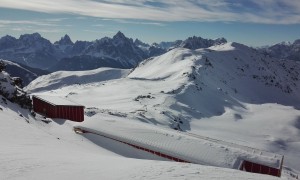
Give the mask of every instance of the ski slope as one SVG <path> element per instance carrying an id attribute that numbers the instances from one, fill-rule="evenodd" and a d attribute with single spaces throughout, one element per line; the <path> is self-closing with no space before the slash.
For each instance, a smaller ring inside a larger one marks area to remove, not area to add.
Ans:
<path id="1" fill-rule="evenodd" d="M 79 124 L 61 119 L 47 119 L 50 123 L 43 122 L 44 119 L 38 115 L 35 119 L 30 115 L 28 111 L 23 109 L 16 105 L 9 102 L 6 105 L 0 98 L 0 143 L 1 147 L 0 152 L 0 175 L 1 179 L 9 180 L 22 179 L 72 179 L 76 180 L 85 179 L 183 179 L 197 179 L 201 178 L 208 179 L 214 178 L 231 179 L 265 179 L 269 180 L 278 178 L 270 176 L 247 173 L 235 170 L 204 166 L 193 164 L 170 162 L 145 152 L 138 150 L 126 145 L 108 139 L 93 135 L 79 135 L 73 132 L 73 126 Z"/>

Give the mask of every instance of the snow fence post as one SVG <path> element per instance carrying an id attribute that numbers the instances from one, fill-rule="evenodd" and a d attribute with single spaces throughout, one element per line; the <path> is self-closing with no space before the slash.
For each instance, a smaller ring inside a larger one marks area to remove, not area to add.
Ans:
<path id="1" fill-rule="evenodd" d="M 283 165 L 284 155 L 282 155 L 282 158 L 279 172 L 278 173 L 278 177 L 282 177 L 281 176 Z"/>

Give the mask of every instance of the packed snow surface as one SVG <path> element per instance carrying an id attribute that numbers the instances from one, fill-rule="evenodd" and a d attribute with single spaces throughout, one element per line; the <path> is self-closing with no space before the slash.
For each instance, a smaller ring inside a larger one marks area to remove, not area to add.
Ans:
<path id="1" fill-rule="evenodd" d="M 6 103 L 0 99 L 0 146 L 0 179 L 10 180 L 21 179 L 72 179 L 76 180 L 87 179 L 197 179 L 201 178 L 208 179 L 214 178 L 231 179 L 265 179 L 269 180 L 278 178 L 269 176 L 247 173 L 235 170 L 204 166 L 193 164 L 181 163 L 162 161 L 163 159 L 120 143 L 98 136 L 88 134 L 83 136 L 73 132 L 72 127 L 79 124 L 61 119 L 46 119 L 52 121 L 48 124 L 44 123 L 42 117 L 38 116 L 34 119 L 27 111 L 14 104 Z"/>
<path id="2" fill-rule="evenodd" d="M 91 132 L 92 132 L 124 142 L 125 142 L 154 151 L 169 155 L 176 158 L 179 158 L 188 162 L 199 164 L 236 169 L 239 169 L 243 159 L 253 162 L 257 162 L 275 168 L 280 169 L 282 156 L 275 154 L 258 150 L 243 146 L 240 146 L 228 143 L 199 136 L 191 135 L 172 130 L 159 128 L 155 126 L 139 122 L 126 120 L 125 118 L 121 118 L 101 117 L 96 116 L 81 124 L 75 127 Z M 98 119 L 102 119 L 105 118 L 106 120 L 97 121 Z"/>

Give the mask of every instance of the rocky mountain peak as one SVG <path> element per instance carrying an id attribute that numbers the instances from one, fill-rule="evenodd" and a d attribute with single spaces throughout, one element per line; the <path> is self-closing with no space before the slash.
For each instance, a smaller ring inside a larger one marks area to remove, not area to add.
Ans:
<path id="1" fill-rule="evenodd" d="M 215 41 L 216 46 L 218 44 L 223 44 L 227 43 L 227 40 L 223 37 L 221 38 L 217 38 Z"/>
<path id="2" fill-rule="evenodd" d="M 0 39 L 0 50 L 2 49 L 6 49 L 14 47 L 17 43 L 18 40 L 14 37 L 7 35 L 1 38 Z"/>
<path id="3" fill-rule="evenodd" d="M 113 39 L 126 39 L 126 36 L 120 31 L 118 31 L 116 35 L 113 36 Z"/>
<path id="4" fill-rule="evenodd" d="M 29 46 L 30 46 L 37 49 L 41 49 L 42 47 L 46 47 L 47 49 L 51 49 L 52 47 L 52 43 L 48 40 L 44 38 L 38 33 L 34 33 L 32 34 L 27 34 L 21 35 L 19 39 L 18 40 L 20 44 L 20 45 L 28 47 Z"/>
<path id="5" fill-rule="evenodd" d="M 5 35 L 7 36 L 2 36 L 4 37 L 0 38 L 0 40 L 4 41 L 5 40 L 18 40 L 14 37 L 9 35 Z"/>
<path id="6" fill-rule="evenodd" d="M 60 40 L 55 42 L 54 44 L 65 45 L 74 45 L 74 44 L 69 36 L 66 34 L 65 36 L 60 39 Z"/>
<path id="7" fill-rule="evenodd" d="M 145 43 L 138 39 L 135 39 L 134 43 L 136 46 L 149 47 L 149 44 Z"/>
<path id="8" fill-rule="evenodd" d="M 201 37 L 193 36 L 194 37 L 190 37 L 181 43 L 180 46 L 181 47 L 195 50 L 196 49 L 203 48 L 207 48 L 216 45 L 218 45 L 226 43 L 228 41 L 224 38 L 219 38 L 215 40 L 209 39 L 205 39 Z"/>
<path id="9" fill-rule="evenodd" d="M 37 33 L 27 34 L 21 35 L 19 39 L 22 40 L 37 40 L 42 39 L 41 35 L 40 34 L 36 32 Z"/>

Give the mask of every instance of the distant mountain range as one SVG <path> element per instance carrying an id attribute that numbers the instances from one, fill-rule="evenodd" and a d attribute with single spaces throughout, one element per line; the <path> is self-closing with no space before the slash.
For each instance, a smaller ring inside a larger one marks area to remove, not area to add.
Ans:
<path id="1" fill-rule="evenodd" d="M 145 43 L 138 39 L 127 38 L 120 30 L 118 33 L 111 38 L 106 37 L 89 42 L 90 41 L 76 41 L 75 44 L 67 34 L 59 40 L 53 43 L 42 37 L 39 33 L 27 34 L 21 35 L 18 39 L 14 37 L 7 35 L 0 39 L 0 59 L 4 59 L 33 68 L 43 69 L 52 72 L 62 70 L 72 71 L 83 70 L 89 70 L 96 69 L 100 67 L 108 67 L 129 69 L 137 66 L 142 61 L 151 57 L 161 55 L 177 47 L 192 49 L 206 48 L 217 45 L 225 44 L 228 41 L 224 38 L 220 38 L 213 40 L 194 36 L 190 37 L 185 40 L 178 40 L 171 42 L 164 42 L 149 44 Z M 257 49 L 262 53 L 278 59 L 287 59 L 299 61 L 300 59 L 300 40 L 297 40 L 293 43 L 281 43 L 271 46 Z"/>
<path id="2" fill-rule="evenodd" d="M 284 42 L 273 45 L 268 47 L 260 48 L 259 50 L 263 53 L 279 59 L 288 59 L 298 61 L 300 61 L 300 39 L 296 40 L 293 43 L 289 42 Z"/>
<path id="3" fill-rule="evenodd" d="M 52 66 L 58 62 L 59 58 L 63 57 L 63 53 L 56 48 L 50 41 L 42 37 L 37 32 L 32 34 L 28 34 L 22 35 L 17 39 L 11 36 L 5 36 L 0 39 L 0 58 L 12 61 L 36 68 L 45 69 Z"/>
<path id="4" fill-rule="evenodd" d="M 89 70 L 101 67 L 132 68 L 138 65 L 138 63 L 145 59 L 163 54 L 172 49 L 179 47 L 192 49 L 205 48 L 218 44 L 227 43 L 226 39 L 220 38 L 215 40 L 200 38 L 202 37 L 191 37 L 183 41 L 179 40 L 172 42 L 168 42 L 154 43 L 150 45 L 139 40 L 138 39 L 134 40 L 125 36 L 122 32 L 119 32 L 111 38 L 105 37 L 91 42 L 87 41 L 76 41 L 75 44 L 67 34 L 59 40 L 53 43 L 43 37 L 38 33 L 28 34 L 22 35 L 17 39 L 9 35 L 5 36 L 0 39 L 0 58 L 8 60 L 34 68 L 45 69 L 50 71 L 67 70 Z"/>

